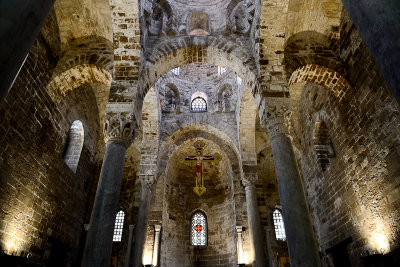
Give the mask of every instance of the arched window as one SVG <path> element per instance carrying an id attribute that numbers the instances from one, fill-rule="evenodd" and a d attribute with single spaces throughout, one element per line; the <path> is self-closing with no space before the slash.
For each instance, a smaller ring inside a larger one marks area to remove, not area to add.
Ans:
<path id="1" fill-rule="evenodd" d="M 78 120 L 77 120 L 72 123 L 72 124 L 69 131 L 66 144 L 64 149 L 63 158 L 65 162 L 74 173 L 76 173 L 76 172 L 80 157 L 84 141 L 84 131 L 82 122 Z"/>
<path id="2" fill-rule="evenodd" d="M 330 164 L 330 163 L 336 156 L 334 148 L 331 139 L 330 140 L 328 129 L 324 121 L 320 120 L 316 122 L 314 129 L 314 147 L 317 155 L 318 161 L 323 171 L 327 169 Z"/>
<path id="3" fill-rule="evenodd" d="M 193 93 L 191 97 L 191 111 L 194 112 L 206 112 L 207 110 L 207 95 L 204 93 L 200 91 L 196 91 L 198 92 Z"/>
<path id="4" fill-rule="evenodd" d="M 120 210 L 117 214 L 116 216 L 115 223 L 113 239 L 114 242 L 121 242 L 123 229 L 124 219 L 125 214 L 124 211 Z"/>
<path id="5" fill-rule="evenodd" d="M 205 213 L 204 213 L 200 211 L 196 211 L 191 217 L 191 245 L 194 246 L 206 246 L 208 242 L 207 237 L 208 233 L 207 220 Z"/>
<path id="6" fill-rule="evenodd" d="M 286 239 L 286 237 L 284 225 L 281 211 L 278 209 L 274 209 L 273 214 L 273 219 L 275 231 L 276 239 L 279 240 L 285 241 Z"/>
<path id="7" fill-rule="evenodd" d="M 193 112 L 203 112 L 207 111 L 207 105 L 206 100 L 200 97 L 196 97 L 198 98 L 193 99 L 192 103 L 191 108 Z"/>

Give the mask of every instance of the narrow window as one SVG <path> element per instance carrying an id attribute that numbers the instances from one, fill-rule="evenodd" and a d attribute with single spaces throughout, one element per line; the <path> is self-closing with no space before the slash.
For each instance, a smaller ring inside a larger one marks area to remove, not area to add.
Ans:
<path id="1" fill-rule="evenodd" d="M 74 173 L 76 173 L 84 141 L 84 131 L 82 122 L 78 120 L 76 120 L 71 125 L 64 150 L 63 157 L 64 161 Z"/>
<path id="2" fill-rule="evenodd" d="M 273 212 L 273 219 L 275 231 L 277 241 L 278 240 L 286 241 L 286 236 L 284 226 L 282 215 L 281 211 L 279 209 L 275 209 Z"/>
<path id="3" fill-rule="evenodd" d="M 194 246 L 206 246 L 208 241 L 207 238 L 207 231 L 208 233 L 207 224 L 207 220 L 206 216 L 203 212 L 199 211 L 196 211 L 191 217 L 191 245 Z"/>
<path id="4" fill-rule="evenodd" d="M 115 223 L 113 239 L 113 242 L 121 242 L 122 236 L 123 226 L 124 222 L 124 218 L 125 214 L 124 211 L 120 210 L 117 214 L 116 216 Z"/>
<path id="5" fill-rule="evenodd" d="M 327 127 L 325 123 L 321 120 L 316 122 L 314 130 L 314 147 L 317 155 L 318 161 L 323 171 L 325 171 L 336 156 L 334 148 L 331 140 L 329 136 L 329 132 Z"/>

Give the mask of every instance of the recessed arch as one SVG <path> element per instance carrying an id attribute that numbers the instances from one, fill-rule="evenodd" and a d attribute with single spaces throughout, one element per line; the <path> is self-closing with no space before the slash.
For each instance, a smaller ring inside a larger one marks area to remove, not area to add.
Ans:
<path id="1" fill-rule="evenodd" d="M 157 177 L 161 176 L 165 171 L 167 164 L 168 160 L 175 150 L 181 145 L 188 140 L 198 138 L 203 138 L 208 140 L 216 144 L 224 151 L 231 162 L 232 166 L 232 170 L 235 177 L 240 177 L 241 169 L 242 168 L 239 162 L 240 157 L 237 148 L 226 134 L 214 127 L 201 123 L 193 123 L 181 128 L 169 136 L 169 137 L 162 145 L 159 150 L 157 166 Z"/>
<path id="2" fill-rule="evenodd" d="M 289 82 L 289 87 L 293 84 L 303 82 L 309 82 L 317 84 L 327 89 L 337 98 L 339 102 L 342 102 L 345 98 L 347 94 L 351 89 L 349 82 L 338 72 L 334 70 L 320 65 L 314 64 L 307 64 L 295 70 L 290 77 Z M 298 93 L 294 93 L 292 89 L 290 93 L 292 97 L 292 95 L 298 95 Z"/>
<path id="3" fill-rule="evenodd" d="M 184 65 L 192 63 L 201 62 L 212 64 L 218 66 L 222 66 L 237 74 L 242 78 L 249 88 L 254 89 L 256 82 L 256 77 L 255 73 L 249 66 L 248 61 L 244 61 L 230 53 L 218 48 L 210 46 L 192 46 L 180 48 L 172 51 L 171 52 L 160 57 L 153 63 L 148 62 L 141 74 L 136 100 L 137 105 L 135 106 L 140 115 L 143 98 L 149 89 L 155 84 L 157 80 L 172 69 Z"/>
<path id="4" fill-rule="evenodd" d="M 344 73 L 338 54 L 332 48 L 330 44 L 331 40 L 327 35 L 314 31 L 302 31 L 291 36 L 286 41 L 284 45 L 284 61 L 286 72 L 286 77 L 289 78 L 295 70 L 305 65 L 313 64 L 325 67 L 336 71 L 340 73 Z"/>
<path id="5" fill-rule="evenodd" d="M 331 163 L 336 157 L 336 154 L 332 140 L 329 133 L 329 130 L 331 126 L 330 119 L 328 115 L 324 110 L 320 110 L 320 111 L 314 114 L 313 123 L 312 133 L 312 137 L 314 148 L 315 154 L 316 152 L 317 161 L 321 168 L 324 173 Z"/>
<path id="6" fill-rule="evenodd" d="M 191 13 L 188 17 L 188 27 L 187 25 L 189 35 L 209 35 L 210 33 L 209 21 L 209 17 L 207 13 L 199 11 L 198 11 Z"/>

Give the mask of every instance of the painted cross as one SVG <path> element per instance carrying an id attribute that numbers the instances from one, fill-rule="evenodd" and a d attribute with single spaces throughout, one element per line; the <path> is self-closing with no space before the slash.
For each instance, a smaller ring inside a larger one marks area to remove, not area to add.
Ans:
<path id="1" fill-rule="evenodd" d="M 202 163 L 204 160 L 211 161 L 215 160 L 215 157 L 213 156 L 202 155 L 202 150 L 205 144 L 199 141 L 195 143 L 196 150 L 197 152 L 195 156 L 189 156 L 185 157 L 185 160 L 196 160 L 195 173 L 195 177 L 196 185 L 193 189 L 193 190 L 196 194 L 200 196 L 204 193 L 206 192 L 206 188 L 204 186 L 204 180 L 203 176 Z"/>

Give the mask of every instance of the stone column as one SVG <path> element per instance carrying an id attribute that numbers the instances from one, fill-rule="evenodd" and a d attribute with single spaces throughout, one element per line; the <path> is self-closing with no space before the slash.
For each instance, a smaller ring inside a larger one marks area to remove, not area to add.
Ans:
<path id="1" fill-rule="evenodd" d="M 279 265 L 277 262 L 276 258 L 276 254 L 274 250 L 272 249 L 270 236 L 270 232 L 269 227 L 270 229 L 270 223 L 269 225 L 264 227 L 265 235 L 266 236 L 267 248 L 269 264 L 270 267 L 279 267 Z M 272 213 L 267 213 L 270 214 Z"/>
<path id="2" fill-rule="evenodd" d="M 153 257 L 152 262 L 153 266 L 157 266 L 158 262 L 158 253 L 159 249 L 160 237 L 161 225 L 156 225 L 154 226 L 155 230 L 155 237 L 153 251 Z"/>
<path id="3" fill-rule="evenodd" d="M 113 241 L 112 242 L 116 215 L 120 193 L 121 183 L 126 150 L 133 138 L 133 120 L 132 115 L 128 114 L 127 115 L 117 114 L 112 116 L 105 116 L 104 132 L 106 148 L 98 184 L 94 203 L 90 220 L 89 227 L 82 263 L 82 267 L 96 267 L 109 266 Z"/>
<path id="4" fill-rule="evenodd" d="M 260 219 L 257 201 L 256 190 L 255 183 L 257 179 L 257 173 L 245 173 L 242 179 L 242 183 L 245 188 L 248 220 L 250 237 L 251 239 L 253 258 L 254 259 L 253 266 L 256 267 L 264 267 L 265 263 L 262 234 L 261 229 Z"/>
<path id="5" fill-rule="evenodd" d="M 314 235 L 309 211 L 301 179 L 297 165 L 291 141 L 288 135 L 287 121 L 288 109 L 286 105 L 279 105 L 277 100 L 277 104 L 273 106 L 267 106 L 264 111 L 262 124 L 266 124 L 270 139 L 273 154 L 280 197 L 283 210 L 283 216 L 286 233 L 291 266 L 311 267 L 320 266 L 319 254 Z"/>
<path id="6" fill-rule="evenodd" d="M 11 1 L 0 1 L 1 18 L 0 29 L 1 42 L 0 43 L 0 71 L 0 102 L 1 102 L 11 87 L 28 53 L 43 25 L 55 1 L 56 0 L 26 0 L 20 1 L 15 0 Z"/>
<path id="7" fill-rule="evenodd" d="M 129 225 L 129 236 L 127 249 L 125 258 L 125 262 L 124 266 L 127 267 L 129 267 L 130 257 L 131 253 L 132 241 L 133 235 L 134 225 Z"/>
<path id="8" fill-rule="evenodd" d="M 237 236 L 238 255 L 238 264 L 242 264 L 246 263 L 244 261 L 243 247 L 242 234 L 243 226 L 236 226 Z"/>
<path id="9" fill-rule="evenodd" d="M 147 232 L 147 223 L 149 206 L 151 198 L 151 188 L 155 180 L 154 175 L 140 175 L 141 189 L 140 201 L 136 231 L 135 244 L 133 254 L 133 267 L 142 267 L 143 263 L 142 262 L 143 251 L 145 243 Z"/>
<path id="10" fill-rule="evenodd" d="M 396 0 L 359 0 L 355 1 L 351 0 L 341 0 L 349 15 L 369 49 L 399 104 L 400 104 L 400 91 L 399 87 L 400 81 L 400 74 L 397 67 L 400 66 L 400 45 L 399 41 L 400 31 L 400 1 Z"/>

